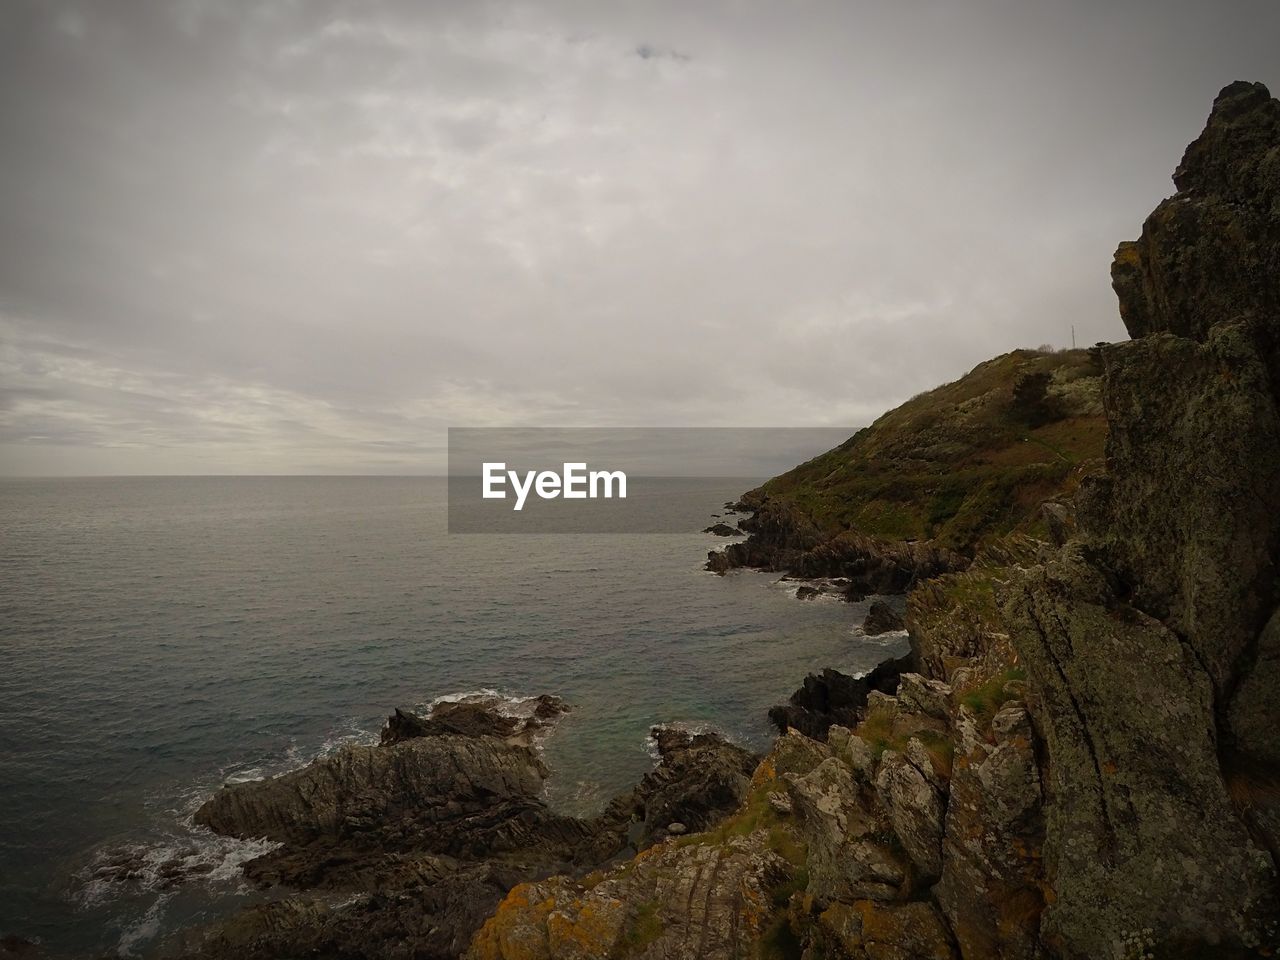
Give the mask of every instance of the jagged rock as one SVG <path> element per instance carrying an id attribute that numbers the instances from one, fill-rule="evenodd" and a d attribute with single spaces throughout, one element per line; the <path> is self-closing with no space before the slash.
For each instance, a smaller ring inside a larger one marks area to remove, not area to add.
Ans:
<path id="1" fill-rule="evenodd" d="M 1168 624 L 1194 648 L 1214 683 L 1221 736 L 1229 750 L 1256 755 L 1270 752 L 1274 737 L 1240 739 L 1233 733 L 1237 722 L 1256 730 L 1268 721 L 1229 706 L 1248 671 L 1252 687 L 1280 688 L 1280 672 L 1271 657 L 1259 656 L 1266 623 L 1280 610 L 1280 105 L 1261 84 L 1236 82 L 1220 92 L 1203 134 L 1188 148 L 1174 177 L 1179 193 L 1156 207 L 1138 241 L 1120 245 L 1113 268 L 1113 283 L 1132 342 L 1105 348 L 1107 403 L 1113 428 L 1107 449 L 1109 478 L 1096 482 L 1082 500 L 1081 521 L 1105 553 L 1106 565 L 1123 583 L 1133 605 Z"/>
<path id="2" fill-rule="evenodd" d="M 547 772 L 533 749 L 488 737 L 440 736 L 414 738 L 384 746 L 350 745 L 304 768 L 271 780 L 227 785 L 196 812 L 195 822 L 225 835 L 306 843 L 320 836 L 385 832 L 388 822 L 418 840 L 439 835 L 432 847 L 442 853 L 457 845 L 449 836 L 455 829 L 468 826 L 466 818 L 490 812 L 485 829 L 501 829 L 499 821 L 512 812 L 505 804 L 537 796 Z"/>
<path id="3" fill-rule="evenodd" d="M 890 694 L 897 690 L 899 675 L 913 666 L 909 656 L 884 661 L 863 677 L 853 677 L 828 668 L 819 675 L 808 674 L 802 687 L 792 694 L 788 704 L 770 708 L 769 717 L 782 733 L 792 728 L 816 740 L 824 740 L 831 724 L 854 727 L 860 718 L 859 713 L 867 704 L 869 694 L 875 691 Z"/>
<path id="4" fill-rule="evenodd" d="M 740 535 L 741 531 L 735 527 L 723 522 L 718 522 L 704 529 L 702 532 L 722 537 L 730 537 Z"/>
<path id="5" fill-rule="evenodd" d="M 863 900 L 851 904 L 835 903 L 822 912 L 819 918 L 820 934 L 834 939 L 841 955 L 857 960 L 952 960 L 956 955 L 947 930 L 933 905 L 921 902 L 906 903 L 892 906 L 873 901 Z"/>
<path id="6" fill-rule="evenodd" d="M 476 865 L 433 884 L 405 889 L 386 889 L 336 904 L 296 897 L 251 906 L 210 929 L 187 931 L 165 954 L 221 960 L 275 960 L 282 957 L 325 956 L 387 958 L 391 960 L 454 960 L 464 951 L 476 931 L 519 877 L 494 867 Z"/>
<path id="7" fill-rule="evenodd" d="M 907 758 L 934 788 L 944 797 L 948 792 L 950 771 L 949 763 L 944 773 L 940 770 L 934 755 L 918 737 L 909 737 L 904 751 Z"/>
<path id="8" fill-rule="evenodd" d="M 1220 91 L 1203 134 L 1188 147 L 1173 177 L 1178 193 L 1160 204 L 1145 222 L 1139 241 L 1121 243 L 1111 271 L 1125 326 L 1135 339 L 1163 332 L 1203 342 L 1214 325 L 1247 317 L 1263 318 L 1274 324 L 1280 317 L 1280 154 L 1280 105 L 1260 83 L 1235 82 Z"/>
<path id="9" fill-rule="evenodd" d="M 467 956 L 471 960 L 605 960 L 620 956 L 661 960 L 726 960 L 750 955 L 776 912 L 770 893 L 793 875 L 794 866 L 769 848 L 766 831 L 757 831 L 719 843 L 700 843 L 693 837 L 658 845 L 630 864 L 579 884 L 563 877 L 514 888 L 476 936 Z"/>
<path id="10" fill-rule="evenodd" d="M 1052 542 L 1057 546 L 1061 546 L 1074 534 L 1076 527 L 1074 504 L 1055 501 L 1046 501 L 1041 506 L 1041 513 L 1045 521 Z"/>
<path id="11" fill-rule="evenodd" d="M 300 899 L 267 904 L 203 931 L 183 952 L 209 960 L 314 955 L 456 958 L 511 887 L 565 869 L 590 867 L 627 850 L 634 837 L 643 846 L 683 823 L 700 830 L 736 808 L 748 788 L 757 757 L 715 735 L 654 728 L 661 761 L 634 791 L 615 800 L 598 819 L 585 820 L 553 814 L 541 797 L 546 772 L 533 743 L 567 707 L 558 697 L 540 697 L 514 703 L 487 696 L 437 704 L 425 718 L 399 710 L 389 719 L 378 746 L 350 746 L 280 778 L 224 787 L 196 813 L 196 822 L 227 835 L 274 839 L 282 846 L 246 865 L 246 876 L 260 885 L 356 893 L 339 907 Z"/>
<path id="12" fill-rule="evenodd" d="M 828 757 L 807 773 L 783 775 L 799 829 L 808 849 L 809 892 L 821 903 L 859 899 L 893 900 L 907 880 L 907 865 L 902 855 L 894 849 L 887 814 L 858 785 L 848 767 L 835 757 Z"/>
<path id="13" fill-rule="evenodd" d="M 949 716 L 949 699 L 951 695 L 951 687 L 941 681 L 928 679 L 916 673 L 902 673 L 899 678 L 899 683 L 895 696 L 904 709 L 942 720 L 947 720 Z"/>
<path id="14" fill-rule="evenodd" d="M 1084 483 L 1077 504 L 1079 542 L 1067 543 L 1060 560 L 1032 569 L 1003 591 L 1002 609 L 1027 672 L 1048 754 L 1046 876 L 1057 897 L 1044 911 L 1044 936 L 1067 956 L 1095 955 L 1116 948 L 1121 931 L 1150 927 L 1176 947 L 1260 943 L 1276 906 L 1273 818 L 1275 790 L 1256 787 L 1251 771 L 1274 761 L 1280 658 L 1274 624 L 1280 601 L 1280 106 L 1261 85 L 1236 83 L 1221 92 L 1202 136 L 1190 146 L 1175 176 L 1178 194 L 1155 209 L 1137 242 L 1120 245 L 1112 277 L 1133 342 L 1103 347 L 1105 405 L 1108 413 L 1107 474 Z"/>
<path id="15" fill-rule="evenodd" d="M 673 832 L 668 825 L 677 822 L 694 832 L 705 829 L 736 809 L 749 788 L 752 774 L 760 757 L 712 733 L 694 734 L 677 727 L 658 726 L 650 730 L 660 757 L 660 764 L 644 777 L 633 793 L 617 799 L 605 817 L 620 820 L 633 818 L 641 824 L 641 848 L 661 835 Z"/>
<path id="16" fill-rule="evenodd" d="M 905 624 L 902 618 L 890 604 L 882 600 L 877 600 L 872 603 L 864 620 L 861 629 L 866 636 L 875 636 L 889 632 L 905 630 Z"/>
<path id="17" fill-rule="evenodd" d="M 1039 918 L 1044 906 L 1041 859 L 1044 836 L 1041 789 L 1032 728 L 1024 706 L 1011 702 L 998 711 L 986 731 L 976 716 L 963 707 L 956 716 L 955 731 L 958 742 L 945 815 L 942 880 L 935 889 L 936 898 L 950 924 L 964 957 L 1032 958 L 1040 956 Z"/>
<path id="18" fill-rule="evenodd" d="M 1056 898 L 1044 911 L 1042 935 L 1068 957 L 1102 956 L 1115 949 L 1122 932 L 1151 926 L 1172 942 L 1230 943 L 1262 938 L 1262 918 L 1275 915 L 1275 868 L 1268 853 L 1255 844 L 1232 806 L 1223 782 L 1215 738 L 1212 679 L 1192 648 L 1161 622 L 1116 598 L 1104 576 L 1085 560 L 1083 548 L 1069 544 L 1063 560 L 1032 570 L 1006 592 L 1002 605 L 1038 703 L 1037 723 L 1044 733 L 1049 761 L 1045 872 Z M 951 810 L 962 810 L 960 776 L 953 781 L 947 836 L 952 837 Z"/>
<path id="19" fill-rule="evenodd" d="M 435 705 L 427 718 L 397 708 L 381 730 L 380 742 L 386 745 L 414 738 L 454 734 L 470 737 L 489 736 L 505 739 L 518 737 L 528 743 L 534 734 L 568 711 L 568 705 L 560 698 L 545 694 L 518 703 L 520 713 L 503 712 L 501 708 L 505 703 L 502 698 L 480 695 L 453 701 L 444 701 Z"/>
<path id="20" fill-rule="evenodd" d="M 811 579 L 829 578 L 849 581 L 846 592 L 851 600 L 871 594 L 901 594 L 916 582 L 967 566 L 969 560 L 960 554 L 931 543 L 919 541 L 889 541 L 848 530 L 829 538 L 823 535 L 797 507 L 783 501 L 767 500 L 753 517 L 740 521 L 739 526 L 750 535 L 746 541 L 729 544 L 725 549 L 709 553 L 706 569 L 721 573 L 742 566 L 776 571 L 785 570 L 799 577 Z"/>
<path id="21" fill-rule="evenodd" d="M 780 558 L 799 554 L 821 543 L 824 538 L 807 516 L 795 506 L 780 500 L 767 500 L 755 506 L 752 516 L 739 521 L 739 529 L 750 534 L 746 541 L 730 544 L 723 550 L 710 552 L 706 569 L 722 574 L 730 569 L 747 566 L 773 570 L 786 569 L 780 562 Z"/>
<path id="22" fill-rule="evenodd" d="M 942 871 L 942 842 L 944 807 L 941 795 L 916 765 L 900 752 L 889 750 L 882 755 L 875 777 L 875 788 L 888 813 L 894 831 L 916 868 L 918 879 L 927 884 L 938 878 Z"/>
<path id="23" fill-rule="evenodd" d="M 1123 582 L 1133 605 L 1168 624 L 1191 644 L 1212 678 L 1216 694 L 1225 704 L 1240 681 L 1240 669 L 1251 666 L 1258 638 L 1280 600 L 1280 415 L 1277 406 L 1278 389 L 1259 344 L 1259 331 L 1242 322 L 1215 325 L 1203 343 L 1163 334 L 1107 348 L 1106 392 L 1113 426 L 1108 444 L 1108 477 L 1094 481 L 1080 510 L 1083 531 L 1095 541 L 1109 570 Z"/>
<path id="24" fill-rule="evenodd" d="M 846 764 L 857 779 L 869 783 L 874 775 L 876 759 L 873 749 L 867 741 L 853 733 L 846 727 L 832 725 L 828 731 L 828 742 L 832 749 L 832 753 Z"/>

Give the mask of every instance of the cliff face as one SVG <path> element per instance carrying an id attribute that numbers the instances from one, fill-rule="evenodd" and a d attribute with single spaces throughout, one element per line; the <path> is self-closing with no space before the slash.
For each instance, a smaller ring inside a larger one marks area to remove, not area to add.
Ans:
<path id="1" fill-rule="evenodd" d="M 812 571 L 828 560 L 877 575 L 897 569 L 912 533 L 962 557 L 962 570 L 942 564 L 907 597 L 914 668 L 883 689 L 866 684 L 856 708 L 780 739 L 758 769 L 739 811 L 713 830 L 654 846 L 631 861 L 581 880 L 557 879 L 511 893 L 471 945 L 473 958 L 568 957 L 1040 958 L 1249 957 L 1277 955 L 1280 908 L 1280 110 L 1260 84 L 1233 84 L 1218 96 L 1204 133 L 1189 147 L 1174 179 L 1179 191 L 1150 215 L 1139 241 L 1120 245 L 1112 275 L 1131 340 L 1098 351 L 1106 462 L 1059 475 L 1047 511 L 1024 502 L 998 522 L 949 526 L 992 478 L 966 472 L 960 508 L 933 528 L 920 527 L 946 489 L 925 449 L 963 448 L 976 434 L 960 431 L 956 447 L 926 430 L 911 456 L 882 457 L 891 436 L 921 413 L 896 411 L 846 444 L 752 494 L 755 534 L 736 560 Z M 840 534 L 840 525 L 893 516 L 885 491 L 914 491 L 891 536 Z M 841 472 L 857 468 L 873 474 L 861 481 Z"/>
<path id="2" fill-rule="evenodd" d="M 1280 707 L 1280 377 L 1280 106 L 1261 85 L 1236 83 L 1219 94 L 1204 134 L 1190 146 L 1174 178 L 1179 192 L 1154 210 L 1136 243 L 1121 244 L 1112 274 L 1131 341 L 1104 349 L 1104 398 L 1108 413 L 1107 474 L 1087 484 L 1079 499 L 1079 537 L 1054 561 L 1022 574 L 1000 592 L 1013 643 L 1042 702 L 1036 713 L 1049 751 L 1047 877 L 1059 896 L 1044 917 L 1044 936 L 1069 956 L 1099 955 L 1115 926 L 1151 927 L 1170 943 L 1259 942 L 1276 913 L 1278 711 Z"/>

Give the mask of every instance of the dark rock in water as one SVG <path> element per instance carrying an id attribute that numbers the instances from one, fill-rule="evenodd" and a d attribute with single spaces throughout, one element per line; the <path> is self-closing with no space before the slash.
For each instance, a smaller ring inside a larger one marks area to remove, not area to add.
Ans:
<path id="1" fill-rule="evenodd" d="M 490 736 L 502 739 L 533 734 L 569 710 L 568 706 L 558 697 L 543 695 L 521 702 L 521 715 L 503 713 L 494 707 L 498 701 L 491 697 L 481 696 L 441 702 L 434 707 L 427 718 L 399 709 L 388 719 L 381 733 L 381 744 L 386 745 L 414 738 L 452 734 L 471 737 Z"/>
<path id="2" fill-rule="evenodd" d="M 792 694 L 788 703 L 770 708 L 769 719 L 784 733 L 789 729 L 794 729 L 813 739 L 825 741 L 828 729 L 834 724 L 853 728 L 857 725 L 870 693 L 874 691 L 892 695 L 897 691 L 900 674 L 912 670 L 912 659 L 909 655 L 884 661 L 863 677 L 853 677 L 832 669 L 824 669 L 820 675 L 807 675 L 802 687 Z"/>
<path id="3" fill-rule="evenodd" d="M 863 633 L 868 636 L 874 636 L 890 632 L 905 630 L 905 624 L 903 618 L 887 601 L 877 600 L 872 603 L 864 620 L 862 626 Z"/>
<path id="4" fill-rule="evenodd" d="M 715 735 L 655 727 L 660 763 L 633 791 L 614 800 L 600 817 L 584 819 L 556 815 L 542 799 L 547 772 L 533 742 L 568 707 L 560 698 L 545 696 L 515 703 L 479 696 L 437 704 L 426 717 L 398 710 L 388 719 L 379 745 L 349 747 L 275 779 L 226 786 L 196 812 L 195 822 L 227 836 L 276 840 L 281 846 L 247 864 L 244 874 L 259 886 L 329 892 L 324 902 L 302 896 L 254 907 L 212 928 L 188 936 L 179 953 L 211 959 L 316 955 L 356 957 L 453 958 L 462 954 L 474 933 L 513 885 L 565 871 L 580 872 L 667 834 L 672 822 L 703 830 L 734 809 L 744 796 L 757 757 Z M 340 908 L 328 902 L 335 892 L 351 895 Z"/>
<path id="5" fill-rule="evenodd" d="M 856 587 L 843 578 L 814 581 L 804 581 L 799 578 L 788 576 L 782 576 L 778 582 L 799 581 L 794 595 L 797 600 L 810 600 L 820 596 L 829 596 L 842 600 L 850 600 L 861 599 Z"/>
<path id="6" fill-rule="evenodd" d="M 741 533 L 738 529 L 723 522 L 719 522 L 704 529 L 702 532 L 718 536 L 725 537 L 737 536 Z"/>

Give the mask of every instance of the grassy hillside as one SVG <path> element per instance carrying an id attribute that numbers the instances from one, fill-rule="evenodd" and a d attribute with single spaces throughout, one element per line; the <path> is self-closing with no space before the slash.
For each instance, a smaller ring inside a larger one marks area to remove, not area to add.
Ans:
<path id="1" fill-rule="evenodd" d="M 1083 462 L 1102 457 L 1106 428 L 1100 397 L 1100 365 L 1090 350 L 1050 351 L 1018 350 L 983 363 L 961 379 L 919 395 L 888 413 L 838 447 L 771 480 L 745 499 L 756 503 L 762 496 L 792 502 L 830 536 L 848 529 L 891 540 L 932 540 L 940 546 L 969 553 L 993 538 L 1015 531 L 1041 533 L 1040 503 L 1075 488 Z"/>

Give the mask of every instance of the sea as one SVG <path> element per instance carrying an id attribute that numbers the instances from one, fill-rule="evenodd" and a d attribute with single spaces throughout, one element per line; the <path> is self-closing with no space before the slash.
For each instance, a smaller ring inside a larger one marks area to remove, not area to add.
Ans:
<path id="1" fill-rule="evenodd" d="M 446 480 L 437 478 L 340 477 L 4 479 L 0 492 L 0 936 L 17 936 L 67 955 L 140 955 L 176 929 L 210 921 L 261 897 L 242 880 L 241 865 L 269 848 L 265 843 L 218 838 L 191 824 L 193 811 L 223 783 L 284 773 L 351 743 L 375 743 L 383 720 L 395 707 L 422 708 L 441 698 L 489 690 L 514 699 L 547 692 L 566 698 L 573 710 L 544 743 L 549 803 L 569 813 L 592 814 L 654 765 L 650 727 L 662 722 L 716 730 L 750 748 L 765 749 L 773 735 L 765 711 L 791 694 L 807 673 L 829 666 L 856 673 L 906 649 L 905 635 L 865 638 L 858 627 L 867 605 L 795 598 L 796 583 L 751 570 L 720 577 L 702 570 L 708 552 L 726 542 L 702 532 L 651 534 L 449 534 Z M 673 482 L 669 502 L 710 525 L 755 479 Z"/>

